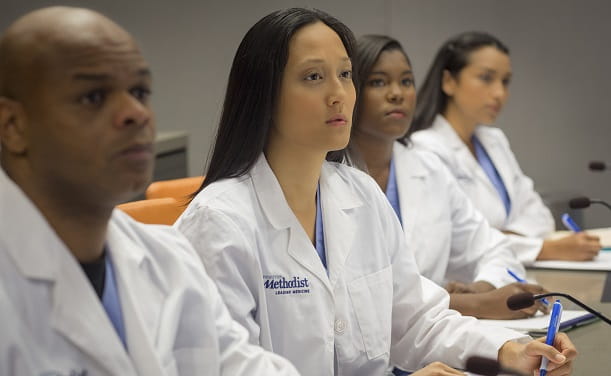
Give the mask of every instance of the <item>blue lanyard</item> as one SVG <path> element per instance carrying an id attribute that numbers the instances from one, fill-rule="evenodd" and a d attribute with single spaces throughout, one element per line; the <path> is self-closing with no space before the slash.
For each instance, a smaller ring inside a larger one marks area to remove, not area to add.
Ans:
<path id="1" fill-rule="evenodd" d="M 474 146 L 476 158 L 498 193 L 504 204 L 507 216 L 509 215 L 511 208 L 511 201 L 503 181 L 494 164 L 490 157 L 481 143 L 474 134 L 472 140 Z"/>
<path id="2" fill-rule="evenodd" d="M 112 324 L 126 349 L 127 349 L 122 311 L 113 266 L 108 254 L 105 260 L 106 266 L 105 284 L 102 299 L 103 306 Z"/>
<path id="3" fill-rule="evenodd" d="M 391 159 L 390 163 L 388 180 L 385 194 L 386 194 L 387 198 L 395 212 L 402 226 L 402 221 L 398 191 L 398 185 L 397 187 L 395 168 L 394 159 Z"/>
<path id="4" fill-rule="evenodd" d="M 316 209 L 315 232 L 315 247 L 318 254 L 324 267 L 327 268 L 326 258 L 326 254 L 324 238 L 324 234 L 322 214 L 320 194 L 320 182 L 318 185 L 316 196 Z"/>

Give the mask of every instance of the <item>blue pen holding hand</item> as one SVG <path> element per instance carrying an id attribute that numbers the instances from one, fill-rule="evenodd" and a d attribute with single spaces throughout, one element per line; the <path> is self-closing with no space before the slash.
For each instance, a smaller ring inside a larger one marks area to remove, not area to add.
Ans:
<path id="1" fill-rule="evenodd" d="M 547 332 L 546 341 L 546 345 L 553 346 L 556 334 L 558 332 L 562 314 L 562 306 L 559 300 L 555 300 L 557 301 L 553 304 L 552 311 L 550 317 L 550 321 Z M 539 371 L 539 376 L 545 376 L 547 373 L 547 366 L 549 362 L 546 357 L 542 357 L 541 363 Z"/>

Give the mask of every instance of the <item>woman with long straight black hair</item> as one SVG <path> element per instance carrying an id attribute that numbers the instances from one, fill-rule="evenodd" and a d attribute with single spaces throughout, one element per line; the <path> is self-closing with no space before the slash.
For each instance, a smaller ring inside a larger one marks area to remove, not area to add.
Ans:
<path id="1" fill-rule="evenodd" d="M 437 53 L 418 94 L 418 103 L 411 131 L 414 143 L 437 154 L 453 173 L 463 190 L 492 226 L 511 236 L 514 251 L 523 263 L 531 263 L 536 260 L 556 259 L 567 260 L 592 260 L 602 247 L 599 238 L 583 232 L 552 240 L 544 239 L 554 231 L 554 219 L 534 188 L 532 180 L 523 173 L 503 131 L 492 126 L 508 98 L 512 72 L 508 48 L 499 40 L 490 34 L 479 32 L 467 32 L 456 36 L 445 42 Z"/>
<path id="2" fill-rule="evenodd" d="M 525 345 L 512 341 L 523 336 L 503 328 L 492 333 L 472 318 L 463 317 L 449 309 L 447 293 L 419 275 L 413 257 L 408 253 L 398 220 L 374 181 L 368 175 L 345 165 L 327 161 L 348 145 L 356 92 L 352 76 L 353 34 L 341 22 L 321 11 L 295 8 L 274 12 L 261 19 L 247 32 L 234 58 L 217 138 L 205 183 L 176 224 L 195 247 L 235 319 L 248 329 L 251 341 L 290 359 L 303 375 L 382 375 L 392 364 L 412 371 L 438 359 L 459 368 L 471 354 L 488 355 L 532 373 L 543 354 L 570 369 L 575 350 L 566 336 L 560 336 L 555 348 L 533 341 Z M 420 370 L 418 375 L 431 375 L 427 370 Z"/>

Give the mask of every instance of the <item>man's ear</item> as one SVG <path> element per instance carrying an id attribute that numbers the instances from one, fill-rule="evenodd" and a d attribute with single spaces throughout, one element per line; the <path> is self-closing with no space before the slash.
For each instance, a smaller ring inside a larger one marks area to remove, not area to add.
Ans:
<path id="1" fill-rule="evenodd" d="M 27 139 L 27 121 L 25 112 L 21 103 L 5 97 L 0 97 L 0 142 L 2 149 L 6 149 L 9 153 L 22 155 L 26 153 L 28 144 Z"/>
<path id="2" fill-rule="evenodd" d="M 455 77 L 447 70 L 444 70 L 443 73 L 442 79 L 442 83 L 441 87 L 443 92 L 449 97 L 452 97 L 454 93 L 456 85 L 456 81 Z"/>

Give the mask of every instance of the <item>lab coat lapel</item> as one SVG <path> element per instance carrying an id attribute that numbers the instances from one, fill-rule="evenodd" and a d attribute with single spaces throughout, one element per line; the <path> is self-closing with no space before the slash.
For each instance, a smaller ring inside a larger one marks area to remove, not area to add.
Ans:
<path id="1" fill-rule="evenodd" d="M 251 174 L 256 193 L 264 213 L 267 218 L 276 231 L 288 231 L 288 239 L 287 253 L 298 263 L 309 271 L 318 278 L 325 287 L 331 292 L 332 290 L 327 273 L 312 243 L 294 214 L 288 205 L 281 188 L 276 178 L 262 153 L 258 160 L 251 170 Z"/>
<path id="2" fill-rule="evenodd" d="M 99 299 L 77 261 L 31 201 L 23 193 L 0 169 L 0 212 L 7 213 L 11 220 L 4 223 L 0 230 L 9 252 L 20 272 L 34 283 L 46 283 L 50 291 L 51 302 L 50 322 L 53 329 L 89 357 L 110 374 L 130 375 L 134 373 L 127 355 Z M 32 236 L 14 236 L 23 232 L 25 228 Z"/>
<path id="3" fill-rule="evenodd" d="M 403 229 L 407 239 L 410 239 L 413 235 L 412 233 L 420 213 L 421 203 L 424 196 L 431 193 L 425 191 L 426 184 L 425 181 L 427 175 L 419 161 L 408 148 L 399 143 L 395 143 L 393 151 L 393 158 L 395 158 L 395 170 L 397 182 L 401 217 Z"/>
<path id="4" fill-rule="evenodd" d="M 320 185 L 322 204 L 324 236 L 327 260 L 327 265 L 331 286 L 335 286 L 338 280 L 344 273 L 344 268 L 346 260 L 352 250 L 355 237 L 356 226 L 355 221 L 355 215 L 350 215 L 350 211 L 354 210 L 362 205 L 361 200 L 353 194 L 350 186 L 342 178 L 337 172 L 336 167 L 328 163 L 324 163 L 321 170 Z"/>
<path id="5" fill-rule="evenodd" d="M 490 190 L 493 194 L 498 195 L 497 191 L 486 174 L 483 169 L 479 164 L 477 160 L 452 127 L 443 117 L 438 116 L 436 123 L 438 125 L 438 129 L 445 141 L 450 147 L 450 149 L 455 156 L 458 162 L 456 166 L 451 167 L 459 170 L 458 176 L 462 176 L 472 180 L 478 179 L 488 190 Z"/>
<path id="6" fill-rule="evenodd" d="M 134 366 L 139 375 L 163 375 L 163 369 L 159 361 L 159 356 L 155 352 L 155 345 L 160 326 L 164 299 L 167 294 L 163 287 L 164 283 L 162 271 L 152 271 L 155 266 L 151 264 L 147 258 L 143 245 L 130 238 L 128 233 L 120 230 L 117 224 L 110 222 L 108 238 L 108 246 L 115 268 L 126 334 L 127 347 Z"/>
<path id="7" fill-rule="evenodd" d="M 51 324 L 56 331 L 65 337 L 83 352 L 96 360 L 100 367 L 108 370 L 109 374 L 129 374 L 134 373 L 130 362 L 121 342 L 104 309 L 86 277 L 74 260 L 70 260 L 71 255 L 55 255 L 59 257 L 65 257 L 63 264 L 74 264 L 56 271 L 63 276 L 53 281 L 53 307 L 51 315 Z"/>
<path id="8" fill-rule="evenodd" d="M 509 164 L 507 160 L 502 146 L 497 138 L 490 134 L 490 130 L 483 126 L 481 126 L 476 129 L 476 134 L 489 155 L 504 184 L 511 201 L 513 201 L 515 192 L 514 193 L 513 185 L 512 174 L 509 168 Z M 495 194 L 499 195 L 495 188 L 494 190 Z M 490 186 L 492 185 L 488 179 Z"/>

